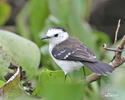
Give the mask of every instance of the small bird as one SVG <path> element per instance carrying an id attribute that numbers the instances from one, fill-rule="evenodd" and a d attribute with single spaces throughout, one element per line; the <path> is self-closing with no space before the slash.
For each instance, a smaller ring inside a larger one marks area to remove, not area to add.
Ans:
<path id="1" fill-rule="evenodd" d="M 58 27 L 54 27 L 49 29 L 46 36 L 42 38 L 41 39 L 41 40 L 46 39 L 48 39 L 50 43 L 49 44 L 49 50 L 50 54 L 59 67 L 64 71 L 66 77 L 67 73 L 74 71 L 73 70 L 79 69 L 85 65 L 86 66 L 93 72 L 97 74 L 98 75 L 104 75 L 108 73 L 113 71 L 114 69 L 111 65 L 107 64 L 96 59 L 96 57 L 94 53 L 85 45 L 79 40 L 70 36 L 66 30 L 62 28 Z"/>

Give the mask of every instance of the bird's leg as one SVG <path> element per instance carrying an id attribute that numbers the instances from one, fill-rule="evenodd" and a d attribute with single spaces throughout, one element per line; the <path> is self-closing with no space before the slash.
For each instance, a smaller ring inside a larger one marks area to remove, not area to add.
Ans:
<path id="1" fill-rule="evenodd" d="M 67 73 L 65 76 L 65 81 L 67 77 Z"/>
<path id="2" fill-rule="evenodd" d="M 85 81 L 86 79 L 86 74 L 84 66 L 83 67 L 83 72 Z"/>

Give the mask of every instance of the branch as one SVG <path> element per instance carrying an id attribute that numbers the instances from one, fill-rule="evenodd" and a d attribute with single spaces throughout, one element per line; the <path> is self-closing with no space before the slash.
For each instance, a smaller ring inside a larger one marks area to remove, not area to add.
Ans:
<path id="1" fill-rule="evenodd" d="M 117 26 L 117 28 L 115 34 L 114 45 L 116 44 L 117 40 L 118 33 L 120 26 L 121 19 L 119 19 Z"/>
<path id="2" fill-rule="evenodd" d="M 103 47 L 104 49 L 108 51 L 113 51 L 117 52 L 121 52 L 123 51 L 117 48 L 108 48 L 106 44 L 104 42 Z"/>
<path id="3" fill-rule="evenodd" d="M 125 57 L 122 56 L 122 53 L 124 49 L 125 43 L 125 35 L 124 35 L 120 43 L 117 47 L 116 49 L 115 47 L 115 55 L 113 59 L 109 64 L 110 65 L 114 67 L 114 68 L 118 67 L 125 62 Z M 94 73 L 92 74 L 87 77 L 87 82 L 90 83 L 97 80 L 101 78 L 102 77 L 97 75 L 97 74 Z"/>

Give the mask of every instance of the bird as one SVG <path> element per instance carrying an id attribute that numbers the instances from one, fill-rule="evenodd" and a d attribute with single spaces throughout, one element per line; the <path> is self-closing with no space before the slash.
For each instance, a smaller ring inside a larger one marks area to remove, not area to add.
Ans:
<path id="1" fill-rule="evenodd" d="M 84 66 L 88 67 L 91 71 L 100 76 L 101 75 L 105 75 L 111 72 L 113 72 L 114 68 L 110 65 L 106 63 L 100 61 L 96 59 L 96 57 L 94 53 L 84 44 L 79 40 L 75 38 L 70 36 L 68 32 L 63 28 L 59 27 L 53 27 L 48 29 L 46 36 L 42 37 L 41 40 L 48 39 L 49 41 L 49 52 L 51 56 L 58 66 L 64 71 L 66 77 L 68 73 L 73 71 L 79 69 Z M 85 72 L 84 73 L 85 75 Z"/>

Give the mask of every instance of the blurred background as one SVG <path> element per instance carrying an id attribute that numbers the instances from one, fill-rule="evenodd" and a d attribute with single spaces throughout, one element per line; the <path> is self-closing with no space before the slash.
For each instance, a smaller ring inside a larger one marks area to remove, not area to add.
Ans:
<path id="1" fill-rule="evenodd" d="M 37 67 L 38 72 L 34 74 L 35 78 L 38 82 L 34 94 L 40 96 L 42 95 L 41 90 L 41 79 L 43 83 L 45 73 L 43 71 L 43 79 L 38 78 L 43 70 L 53 70 L 47 73 L 56 75 L 54 71 L 61 70 L 54 62 L 50 56 L 48 50 L 48 41 L 41 41 L 40 38 L 45 35 L 48 29 L 55 26 L 59 26 L 64 28 L 73 36 L 79 39 L 90 48 L 91 48 L 96 55 L 98 59 L 107 63 L 111 61 L 115 53 L 105 51 L 102 46 L 105 42 L 110 48 L 112 46 L 114 39 L 117 26 L 118 20 L 121 19 L 121 25 L 119 31 L 117 45 L 125 33 L 125 0 L 0 0 L 0 29 L 7 30 L 16 34 L 26 39 L 33 41 L 40 49 L 40 57 L 41 55 L 40 61 Z M 52 87 L 51 84 L 46 94 L 49 100 L 59 100 L 60 96 L 56 98 L 50 95 L 53 91 L 51 90 L 56 89 L 53 95 L 57 94 L 61 86 L 65 88 L 68 92 L 74 91 L 71 95 L 76 95 L 76 91 L 79 91 L 76 96 L 71 98 L 66 95 L 68 99 L 63 98 L 60 100 L 83 100 L 80 98 L 84 98 L 84 100 L 89 100 L 93 99 L 98 100 L 104 99 L 121 100 L 125 100 L 125 95 L 124 97 L 125 89 L 125 84 L 124 75 L 125 69 L 123 64 L 121 67 L 117 69 L 114 73 L 107 76 L 103 77 L 101 81 L 92 83 L 87 89 L 84 84 L 77 86 L 76 82 L 70 83 L 65 86 L 64 84 L 57 85 L 57 88 L 55 89 L 55 83 Z M 82 70 L 76 71 L 69 74 L 72 79 L 77 81 L 80 80 L 83 76 Z M 87 76 L 92 73 L 86 68 Z M 72 88 L 66 89 L 69 84 Z M 77 87 L 73 89 L 72 87 Z M 57 76 L 59 72 L 57 72 Z M 81 89 L 82 86 L 82 91 Z"/>

